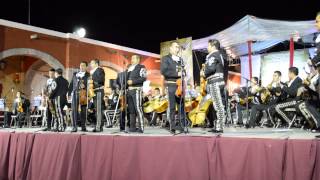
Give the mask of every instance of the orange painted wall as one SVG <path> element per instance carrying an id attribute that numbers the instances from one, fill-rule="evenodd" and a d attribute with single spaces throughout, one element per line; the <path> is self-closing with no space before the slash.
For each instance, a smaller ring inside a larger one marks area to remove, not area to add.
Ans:
<path id="1" fill-rule="evenodd" d="M 86 43 L 81 42 L 75 39 L 67 39 L 56 37 L 46 35 L 32 32 L 9 27 L 0 26 L 0 51 L 15 48 L 30 48 L 38 50 L 49 54 L 57 59 L 67 68 L 77 68 L 80 62 L 84 60 L 89 61 L 94 58 L 97 58 L 103 61 L 107 61 L 119 66 L 123 67 L 130 62 L 130 58 L 133 54 L 132 53 L 104 47 Z M 141 63 L 145 65 L 148 70 L 159 70 L 160 66 L 159 59 L 157 59 L 152 57 L 142 56 Z M 149 74 L 148 79 L 156 82 L 154 83 L 160 83 L 161 77 L 157 77 L 158 75 Z M 30 39 L 31 34 L 38 34 L 39 38 L 34 40 Z M 33 63 L 24 65 L 28 68 Z"/>

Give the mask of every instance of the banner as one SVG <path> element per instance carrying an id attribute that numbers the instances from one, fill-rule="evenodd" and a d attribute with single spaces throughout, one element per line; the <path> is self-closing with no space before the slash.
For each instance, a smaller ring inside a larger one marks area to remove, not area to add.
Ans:
<path id="1" fill-rule="evenodd" d="M 244 78 L 249 79 L 250 79 L 249 60 L 248 56 L 242 56 L 241 58 L 240 56 L 241 68 L 241 75 L 243 78 L 241 78 L 241 86 L 246 86 L 246 82 L 247 82 Z M 260 75 L 261 57 L 259 54 L 257 55 L 252 55 L 252 77 L 258 77 L 259 79 Z"/>
<path id="2" fill-rule="evenodd" d="M 290 56 L 288 51 L 285 52 L 283 52 L 271 53 L 263 56 L 261 63 L 261 80 L 262 86 L 267 86 L 272 80 L 274 70 L 275 71 L 280 71 L 282 75 L 282 81 L 287 83 L 288 79 L 289 60 L 289 56 Z M 309 54 L 307 51 L 303 50 L 299 50 L 294 52 L 294 57 L 293 66 L 298 68 L 299 70 L 299 77 L 304 78 L 307 76 L 305 71 L 304 70 Z"/>
<path id="3" fill-rule="evenodd" d="M 186 76 L 186 83 L 193 86 L 194 82 L 193 75 L 193 68 L 192 49 L 192 39 L 190 36 L 189 38 L 185 38 L 176 40 L 172 40 L 178 42 L 182 48 L 181 49 L 181 58 L 182 58 L 184 62 L 187 75 Z M 173 41 L 169 41 L 165 42 L 162 42 L 160 45 L 160 55 L 161 59 L 164 55 L 165 56 L 169 54 L 170 43 Z"/>

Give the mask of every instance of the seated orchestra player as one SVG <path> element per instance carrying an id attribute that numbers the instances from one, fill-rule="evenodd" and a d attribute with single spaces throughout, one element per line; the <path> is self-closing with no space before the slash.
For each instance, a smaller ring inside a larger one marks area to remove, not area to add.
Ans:
<path id="1" fill-rule="evenodd" d="M 22 93 L 23 92 L 18 91 L 16 94 L 16 99 L 14 100 L 12 113 L 14 114 L 12 115 L 16 115 L 16 123 L 19 128 L 22 128 L 23 122 L 24 121 L 25 121 L 27 113 L 28 113 L 30 105 L 30 101 L 23 96 Z"/>

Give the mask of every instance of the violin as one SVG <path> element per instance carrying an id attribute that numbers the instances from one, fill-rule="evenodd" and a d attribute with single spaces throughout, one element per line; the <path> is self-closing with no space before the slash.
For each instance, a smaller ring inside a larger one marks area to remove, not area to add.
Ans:
<path id="1" fill-rule="evenodd" d="M 84 85 L 84 80 L 80 80 L 81 85 L 80 83 L 79 96 L 79 104 L 82 105 L 86 105 L 87 103 L 87 92 Z"/>
<path id="2" fill-rule="evenodd" d="M 176 82 L 177 86 L 177 89 L 175 94 L 177 97 L 181 97 L 183 93 L 182 82 L 181 78 L 180 80 L 179 78 Z"/>
<path id="3" fill-rule="evenodd" d="M 88 98 L 91 99 L 94 97 L 95 97 L 94 87 L 94 83 L 92 78 L 91 76 L 88 80 Z"/>
<path id="4" fill-rule="evenodd" d="M 206 94 L 206 89 L 207 81 L 203 78 L 205 77 L 201 77 L 200 80 L 200 92 L 201 96 L 205 96 L 207 93 Z"/>
<path id="5" fill-rule="evenodd" d="M 180 79 L 177 79 L 176 83 L 177 85 L 177 89 L 175 95 L 178 97 L 184 96 L 185 92 L 186 80 L 185 82 L 185 79 L 183 83 L 181 78 L 179 78 Z M 185 74 L 185 72 L 183 68 L 181 67 L 179 67 L 179 72 L 181 72 Z M 184 85 L 184 88 L 181 86 Z"/>

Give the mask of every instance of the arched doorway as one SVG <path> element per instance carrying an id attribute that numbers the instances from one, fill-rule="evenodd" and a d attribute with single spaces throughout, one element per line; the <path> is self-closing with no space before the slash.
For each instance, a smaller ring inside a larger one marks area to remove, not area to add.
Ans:
<path id="1" fill-rule="evenodd" d="M 47 79 L 47 71 L 51 68 L 60 68 L 64 69 L 64 66 L 60 62 L 60 61 L 48 54 L 34 49 L 24 48 L 18 48 L 14 49 L 10 49 L 0 52 L 0 81 L 3 87 L 1 96 L 3 97 L 6 96 L 6 101 L 9 108 L 15 96 L 15 91 L 22 91 L 32 101 L 33 97 L 40 94 L 43 87 Z"/>

